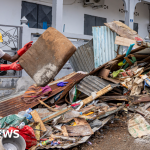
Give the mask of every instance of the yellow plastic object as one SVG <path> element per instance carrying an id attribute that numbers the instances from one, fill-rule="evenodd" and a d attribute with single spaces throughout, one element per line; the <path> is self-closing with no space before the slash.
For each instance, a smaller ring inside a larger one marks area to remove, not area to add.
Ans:
<path id="1" fill-rule="evenodd" d="M 123 61 L 122 61 L 118 63 L 118 66 L 123 66 L 124 65 Z"/>
<path id="2" fill-rule="evenodd" d="M 128 86 L 124 85 L 126 84 L 121 84 L 122 86 L 128 89 Z"/>
<path id="3" fill-rule="evenodd" d="M 72 122 L 70 126 L 76 126 L 77 125 L 76 122 L 73 122 L 73 124 Z"/>
<path id="4" fill-rule="evenodd" d="M 2 35 L 0 32 L 0 42 L 3 42 Z"/>
<path id="5" fill-rule="evenodd" d="M 84 116 L 87 116 L 93 114 L 95 112 L 91 112 L 87 114 L 84 114 Z"/>

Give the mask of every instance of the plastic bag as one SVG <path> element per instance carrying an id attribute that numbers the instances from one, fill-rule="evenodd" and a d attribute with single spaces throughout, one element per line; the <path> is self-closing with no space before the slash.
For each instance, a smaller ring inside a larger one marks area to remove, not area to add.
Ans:
<path id="1" fill-rule="evenodd" d="M 20 136 L 21 135 L 24 139 L 26 143 L 26 149 L 28 149 L 35 145 L 37 145 L 37 141 L 34 131 L 31 127 L 26 125 L 26 127 L 25 125 L 23 129 L 19 129 L 14 127 L 11 127 L 7 130 L 11 131 L 12 129 L 12 131 L 16 130 L 20 131 L 18 132 Z"/>
<path id="2" fill-rule="evenodd" d="M 18 115 L 10 115 L 1 119 L 0 120 L 0 128 L 9 128 L 11 126 L 16 127 L 22 122 L 24 122 L 27 126 L 27 121 L 26 117 L 21 117 Z"/>

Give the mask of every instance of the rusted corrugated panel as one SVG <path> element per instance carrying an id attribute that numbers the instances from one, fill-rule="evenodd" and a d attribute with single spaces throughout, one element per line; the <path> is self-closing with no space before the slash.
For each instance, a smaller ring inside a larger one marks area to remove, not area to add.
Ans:
<path id="1" fill-rule="evenodd" d="M 31 104 L 27 104 L 22 100 L 21 99 L 22 95 L 20 96 L 18 96 L 14 98 L 7 100 L 4 101 L 0 103 L 0 117 L 4 117 L 11 114 L 16 114 L 21 111 L 28 110 L 26 109 L 31 108 L 37 105 L 38 103 L 39 105 L 39 102 L 35 102 Z M 53 96 L 62 91 L 66 88 L 71 84 L 75 82 L 78 82 L 86 76 L 87 75 L 76 73 L 78 74 L 76 74 L 69 79 L 65 80 L 65 82 L 68 82 L 67 86 L 63 87 L 59 87 L 58 88 L 57 83 L 50 86 L 52 90 L 52 91 L 51 95 L 47 98 L 42 101 L 44 101 Z"/>
<path id="2" fill-rule="evenodd" d="M 93 69 L 94 71 L 94 59 L 93 44 L 93 40 L 90 40 L 88 43 L 81 46 L 77 48 L 76 52 L 74 53 L 70 59 L 71 66 L 73 67 L 74 71 L 81 71 L 88 72 L 88 73 L 92 71 Z"/>
<path id="3" fill-rule="evenodd" d="M 118 48 L 118 47 L 115 43 L 116 33 L 111 31 L 108 27 L 104 26 L 99 26 L 101 27 L 94 27 L 92 28 L 93 32 L 93 42 L 94 56 L 95 68 L 96 68 L 115 58 L 117 54 L 116 52 Z M 121 52 L 123 51 L 123 47 L 121 45 L 119 51 Z"/>
<path id="4" fill-rule="evenodd" d="M 82 81 L 81 80 L 77 87 L 78 90 L 89 96 L 90 96 L 92 92 L 97 92 L 104 88 L 105 87 L 109 85 L 111 85 L 112 89 L 113 87 L 117 87 L 119 85 L 117 84 L 113 84 L 113 83 L 100 78 L 96 76 L 89 76 L 85 77 Z"/>
<path id="5" fill-rule="evenodd" d="M 68 39 L 61 33 L 54 28 L 50 27 L 43 33 L 28 51 L 19 58 L 19 62 L 20 64 L 24 69 L 36 83 L 39 86 L 46 86 L 49 82 L 53 80 L 54 78 L 58 73 L 64 65 L 66 63 L 76 50 L 76 47 L 72 44 L 70 40 Z"/>

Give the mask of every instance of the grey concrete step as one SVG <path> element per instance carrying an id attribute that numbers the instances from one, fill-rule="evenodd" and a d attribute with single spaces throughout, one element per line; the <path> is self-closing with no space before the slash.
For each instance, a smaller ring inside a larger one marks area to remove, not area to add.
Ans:
<path id="1" fill-rule="evenodd" d="M 2 98 L 6 96 L 13 94 L 11 93 L 15 91 L 15 88 L 7 88 L 3 89 L 5 88 L 0 88 L 0 98 Z"/>
<path id="2" fill-rule="evenodd" d="M 1 98 L 11 95 L 15 90 L 17 83 L 17 82 L 19 78 L 1 78 L 0 76 L 0 98 Z"/>
<path id="3" fill-rule="evenodd" d="M 20 78 L 1 78 L 0 76 L 0 89 L 4 88 L 3 89 L 15 88 L 18 80 Z"/>

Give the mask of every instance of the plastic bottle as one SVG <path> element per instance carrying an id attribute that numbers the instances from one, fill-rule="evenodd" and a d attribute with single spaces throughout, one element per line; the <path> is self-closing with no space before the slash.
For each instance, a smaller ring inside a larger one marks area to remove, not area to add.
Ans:
<path id="1" fill-rule="evenodd" d="M 26 110 L 26 113 L 30 114 L 33 110 L 30 108 Z"/>
<path id="2" fill-rule="evenodd" d="M 32 119 L 32 115 L 28 114 L 26 111 L 22 111 L 17 114 L 21 116 L 21 117 L 25 117 L 29 120 Z"/>
<path id="3" fill-rule="evenodd" d="M 31 115 L 27 113 L 25 113 L 24 117 L 25 117 L 29 120 L 33 119 L 32 118 L 32 115 Z"/>
<path id="4" fill-rule="evenodd" d="M 23 121 L 18 127 L 19 129 L 23 129 L 25 125 L 25 123 Z"/>

